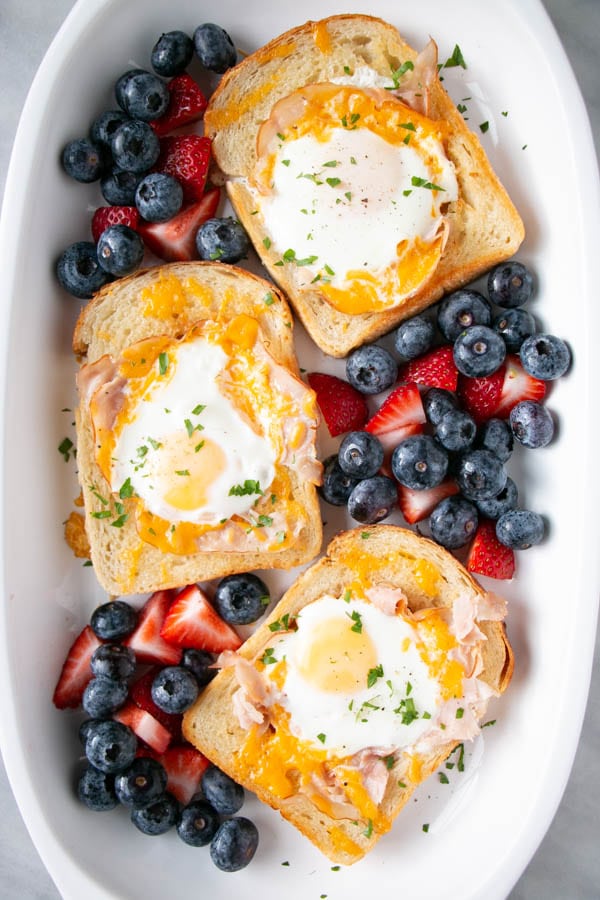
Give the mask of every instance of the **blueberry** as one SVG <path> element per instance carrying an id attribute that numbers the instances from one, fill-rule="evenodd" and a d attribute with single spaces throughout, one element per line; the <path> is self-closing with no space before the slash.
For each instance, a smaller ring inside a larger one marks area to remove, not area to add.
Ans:
<path id="1" fill-rule="evenodd" d="M 95 650 L 90 661 L 91 672 L 96 676 L 104 676 L 116 680 L 124 680 L 131 676 L 135 670 L 136 660 L 133 650 L 121 644 L 107 644 L 102 645 Z"/>
<path id="2" fill-rule="evenodd" d="M 506 421 L 500 419 L 492 418 L 481 424 L 478 430 L 475 442 L 475 447 L 492 451 L 502 462 L 506 462 L 511 455 L 513 448 L 513 437 L 512 432 Z"/>
<path id="3" fill-rule="evenodd" d="M 396 380 L 398 373 L 398 366 L 392 355 L 386 349 L 375 344 L 369 344 L 355 349 L 346 359 L 346 376 L 350 384 L 361 393 L 370 395 L 379 393 L 390 387 Z"/>
<path id="4" fill-rule="evenodd" d="M 478 523 L 478 512 L 476 507 L 473 503 L 458 495 L 454 495 L 444 499 L 435 507 L 431 513 L 429 522 L 433 539 L 441 545 L 449 549 L 456 549 L 463 546 L 474 536 Z"/>
<path id="5" fill-rule="evenodd" d="M 491 375 L 498 370 L 504 361 L 506 354 L 506 345 L 500 336 L 489 327 L 482 325 L 474 325 L 459 334 L 454 343 L 453 354 L 455 365 L 462 374 L 469 377 L 483 377 Z"/>
<path id="6" fill-rule="evenodd" d="M 153 130 L 147 123 L 140 121 L 129 121 L 121 125 L 114 134 L 111 144 L 111 149 L 114 162 L 117 168 L 139 174 L 149 171 L 156 162 L 160 153 L 160 144 L 159 139 Z"/>
<path id="7" fill-rule="evenodd" d="M 237 60 L 237 53 L 229 34 L 222 28 L 216 24 L 206 23 L 197 27 L 193 37 L 196 54 L 205 68 L 220 74 L 224 73 L 227 69 L 235 65 Z"/>
<path id="8" fill-rule="evenodd" d="M 339 464 L 337 455 L 332 455 L 325 460 L 323 466 L 323 478 L 322 485 L 318 488 L 319 492 L 325 501 L 333 505 L 340 506 L 345 506 L 353 489 L 361 479 L 349 475 L 344 471 Z"/>
<path id="9" fill-rule="evenodd" d="M 112 139 L 117 129 L 128 120 L 129 122 L 129 117 L 122 109 L 117 110 L 109 110 L 104 112 L 94 120 L 91 127 L 90 134 L 92 141 L 97 144 L 106 146 L 110 150 Z"/>
<path id="10" fill-rule="evenodd" d="M 439 423 L 435 426 L 434 433 L 435 438 L 441 446 L 450 451 L 461 451 L 466 450 L 473 444 L 477 431 L 476 423 L 466 411 L 453 409 L 443 415 Z"/>
<path id="11" fill-rule="evenodd" d="M 88 183 L 98 180 L 102 174 L 105 164 L 105 155 L 100 146 L 87 139 L 77 139 L 67 144 L 62 153 L 62 163 L 64 171 L 71 177 L 82 183 Z"/>
<path id="12" fill-rule="evenodd" d="M 179 805 L 176 799 L 168 792 L 148 806 L 140 807 L 133 807 L 131 814 L 131 822 L 143 833 L 150 836 L 157 836 L 165 833 L 176 824 L 179 814 Z"/>
<path id="13" fill-rule="evenodd" d="M 156 760 L 146 757 L 140 757 L 133 760 L 130 766 L 115 776 L 115 792 L 122 805 L 140 807 L 147 806 L 159 799 L 165 791 L 167 784 L 167 773 L 163 766 Z"/>
<path id="14" fill-rule="evenodd" d="M 126 637 L 134 631 L 137 623 L 137 613 L 132 606 L 121 600 L 114 600 L 103 604 L 96 608 L 92 614 L 90 621 L 90 625 L 96 636 L 102 640 L 117 641 Z"/>
<path id="15" fill-rule="evenodd" d="M 81 744 L 84 748 L 86 743 L 88 734 L 94 727 L 98 720 L 90 718 L 83 721 L 80 725 L 78 731 L 78 736 Z"/>
<path id="16" fill-rule="evenodd" d="M 108 719 L 95 722 L 88 727 L 85 745 L 85 754 L 91 765 L 105 773 L 115 774 L 125 769 L 132 764 L 137 748 L 137 739 L 133 731 L 127 726 L 119 722 Z"/>
<path id="17" fill-rule="evenodd" d="M 189 669 L 179 666 L 169 666 L 162 669 L 153 680 L 151 691 L 153 701 L 164 712 L 177 714 L 182 713 L 192 705 L 197 698 L 199 691 L 198 684 L 193 674 Z"/>
<path id="18" fill-rule="evenodd" d="M 338 461 L 340 466 L 346 474 L 359 478 L 367 478 L 376 474 L 380 469 L 384 459 L 384 449 L 379 439 L 374 435 L 365 431 L 354 431 L 347 434 L 341 442 L 338 453 Z"/>
<path id="19" fill-rule="evenodd" d="M 101 193 L 108 204 L 113 205 L 135 206 L 135 196 L 138 184 L 142 175 L 138 173 L 130 172 L 114 167 L 113 169 L 101 179 L 100 185 Z"/>
<path id="20" fill-rule="evenodd" d="M 110 715 L 125 703 L 128 693 L 128 687 L 125 681 L 108 678 L 104 676 L 99 676 L 92 679 L 85 688 L 82 700 L 83 709 L 88 715 L 94 718 L 102 718 Z"/>
<path id="21" fill-rule="evenodd" d="M 426 417 L 431 424 L 438 425 L 444 415 L 449 411 L 457 408 L 458 404 L 456 396 L 451 392 L 445 389 L 437 388 L 431 388 L 423 395 L 423 405 Z"/>
<path id="22" fill-rule="evenodd" d="M 136 190 L 135 204 L 139 212 L 146 221 L 153 222 L 164 222 L 174 217 L 180 211 L 183 201 L 183 189 L 179 181 L 171 175 L 159 173 L 150 173 L 140 180 Z"/>
<path id="23" fill-rule="evenodd" d="M 67 248 L 58 260 L 56 271 L 58 279 L 61 285 L 67 292 L 80 299 L 89 299 L 105 284 L 110 280 L 110 275 L 103 269 L 99 263 L 95 244 L 87 241 L 81 241 L 73 244 Z"/>
<path id="24" fill-rule="evenodd" d="M 106 271 L 115 276 L 124 276 L 132 273 L 139 268 L 144 256 L 144 244 L 138 233 L 128 226 L 119 224 L 107 227 L 99 238 L 97 246 L 97 254 L 100 264 Z"/>
<path id="25" fill-rule="evenodd" d="M 374 524 L 389 516 L 398 499 L 397 488 L 393 480 L 385 476 L 376 475 L 360 481 L 353 489 L 348 499 L 348 511 L 352 518 L 364 524 Z"/>
<path id="26" fill-rule="evenodd" d="M 429 350 L 433 343 L 435 335 L 435 329 L 433 323 L 428 319 L 422 316 L 416 316 L 401 323 L 395 334 L 394 341 L 395 348 L 400 355 L 407 359 L 413 359 L 423 354 Z"/>
<path id="27" fill-rule="evenodd" d="M 212 840 L 210 847 L 210 854 L 213 862 L 221 871 L 232 872 L 238 871 L 246 867 L 252 859 L 257 849 L 259 838 L 258 831 L 254 823 L 243 817 L 236 817 L 227 820 L 222 823 Z"/>
<path id="28" fill-rule="evenodd" d="M 493 323 L 493 328 L 503 339 L 508 352 L 513 353 L 518 352 L 524 339 L 535 333 L 536 328 L 533 316 L 525 310 L 518 308 L 505 310 L 501 315 L 496 318 Z"/>
<path id="29" fill-rule="evenodd" d="M 248 624 L 256 621 L 263 613 L 270 600 L 270 594 L 267 585 L 257 576 L 251 573 L 241 573 L 228 576 L 222 579 L 217 586 L 213 601 L 218 612 L 225 621 L 232 624 Z"/>
<path id="30" fill-rule="evenodd" d="M 178 836 L 186 843 L 194 847 L 204 846 L 210 842 L 218 829 L 219 825 L 219 817 L 215 810 L 206 802 L 199 800 L 191 803 L 183 809 L 177 827 Z"/>
<path id="31" fill-rule="evenodd" d="M 543 518 L 537 513 L 523 509 L 513 509 L 506 511 L 496 522 L 496 535 L 499 541 L 509 548 L 523 550 L 539 543 L 544 537 L 545 528 Z"/>
<path id="32" fill-rule="evenodd" d="M 482 449 L 474 449 L 462 455 L 456 476 L 460 489 L 466 498 L 476 501 L 497 496 L 505 486 L 507 478 L 507 474 L 500 459 L 491 451 Z"/>
<path id="33" fill-rule="evenodd" d="M 513 508 L 517 505 L 518 499 L 518 491 L 515 482 L 508 476 L 505 486 L 496 497 L 477 500 L 476 505 L 480 513 L 490 519 L 497 519 L 508 510 Z"/>
<path id="34" fill-rule="evenodd" d="M 510 427 L 515 438 L 526 447 L 534 449 L 546 446 L 552 440 L 554 432 L 554 424 L 551 414 L 546 408 L 536 401 L 526 400 L 515 405 L 511 411 L 509 417 Z"/>
<path id="35" fill-rule="evenodd" d="M 400 483 L 409 488 L 417 490 L 427 489 L 435 486 L 443 481 L 448 467 L 448 454 L 428 435 L 414 435 L 403 440 L 393 451 L 391 462 L 393 474 Z"/>
<path id="36" fill-rule="evenodd" d="M 142 70 L 131 70 L 119 78 L 115 86 L 115 94 L 119 105 L 131 118 L 147 122 L 161 117 L 166 112 L 170 99 L 170 94 L 166 84 L 155 74 Z"/>
<path id="37" fill-rule="evenodd" d="M 92 811 L 103 811 L 115 808 L 119 804 L 114 788 L 114 776 L 105 772 L 100 771 L 92 766 L 88 766 L 79 779 L 77 787 L 77 794 L 80 801 Z"/>
<path id="38" fill-rule="evenodd" d="M 159 76 L 171 77 L 183 73 L 191 61 L 194 51 L 194 44 L 191 38 L 184 32 L 177 30 L 163 33 L 152 49 L 151 56 L 151 63 L 154 70 Z"/>
<path id="39" fill-rule="evenodd" d="M 534 377 L 545 381 L 557 379 L 565 373 L 569 367 L 571 359 L 569 348 L 563 340 L 551 334 L 537 334 L 526 338 L 520 349 L 520 359 L 523 367 L 527 373 Z"/>
<path id="40" fill-rule="evenodd" d="M 250 248 L 250 244 L 248 236 L 242 225 L 233 217 L 211 218 L 199 227 L 196 237 L 196 248 L 201 260 L 216 260 L 227 263 L 234 263 L 247 256 Z"/>
<path id="41" fill-rule="evenodd" d="M 487 285 L 490 300 L 499 306 L 505 308 L 512 308 L 522 306 L 531 296 L 533 292 L 533 277 L 523 264 L 515 261 L 510 261 L 497 266 L 489 273 Z"/>
<path id="42" fill-rule="evenodd" d="M 241 809 L 245 796 L 243 787 L 236 783 L 231 777 L 214 765 L 210 765 L 203 774 L 201 781 L 201 787 L 205 798 L 217 812 L 223 815 L 233 815 Z"/>
<path id="43" fill-rule="evenodd" d="M 476 291 L 461 289 L 447 296 L 441 303 L 438 310 L 438 326 L 446 339 L 453 343 L 462 331 L 474 325 L 489 325 L 491 321 L 491 309 L 490 305 L 484 296 Z"/>
<path id="44" fill-rule="evenodd" d="M 180 664 L 191 671 L 194 675 L 199 686 L 202 687 L 209 683 L 217 674 L 217 668 L 211 668 L 214 662 L 214 658 L 212 654 L 206 651 L 193 648 L 187 648 L 183 653 Z"/>

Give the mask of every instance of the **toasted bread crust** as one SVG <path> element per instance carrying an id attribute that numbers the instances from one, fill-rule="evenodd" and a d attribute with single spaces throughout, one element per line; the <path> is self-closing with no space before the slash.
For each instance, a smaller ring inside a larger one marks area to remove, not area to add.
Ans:
<path id="1" fill-rule="evenodd" d="M 73 349 L 81 364 L 94 362 L 107 353 L 117 359 L 126 347 L 141 339 L 158 335 L 180 337 L 196 322 L 217 317 L 227 320 L 238 313 L 251 314 L 258 320 L 262 336 L 271 356 L 295 375 L 299 372 L 293 344 L 292 316 L 284 298 L 276 288 L 262 279 L 234 266 L 208 262 L 170 264 L 140 272 L 105 286 L 82 310 L 74 332 Z M 96 491 L 89 488 L 105 483 L 95 458 L 92 422 L 86 404 L 80 404 L 76 412 L 78 475 L 85 502 L 86 530 L 89 538 L 92 562 L 100 584 L 111 594 L 140 593 L 192 583 L 248 570 L 270 568 L 290 568 L 312 560 L 321 549 L 322 531 L 320 511 L 315 486 L 290 471 L 294 498 L 302 511 L 301 530 L 296 544 L 278 552 L 238 551 L 222 552 L 214 551 L 183 555 L 164 552 L 142 541 L 138 536 L 133 515 L 119 528 L 111 527 L 110 520 L 95 517 L 103 508 Z M 159 304 L 158 315 L 148 314 L 147 291 L 173 277 L 180 296 L 178 304 Z M 127 513 L 130 501 L 124 500 Z"/>
<path id="2" fill-rule="evenodd" d="M 302 574 L 283 596 L 267 620 L 243 645 L 239 653 L 248 659 L 253 659 L 264 651 L 274 636 L 268 626 L 286 614 L 294 616 L 305 606 L 326 593 L 338 597 L 353 576 L 355 559 L 365 552 L 377 559 L 377 575 L 382 582 L 401 586 L 413 611 L 430 606 L 450 607 L 457 596 L 465 593 L 474 598 L 483 596 L 485 592 L 456 559 L 438 545 L 405 529 L 390 525 L 378 525 L 339 533 L 330 544 L 325 555 Z M 333 861 L 348 864 L 355 862 L 371 849 L 381 835 L 375 833 L 367 835 L 351 821 L 332 818 L 315 807 L 305 795 L 298 794 L 284 800 L 274 797 L 246 776 L 246 769 L 238 762 L 238 753 L 248 734 L 239 725 L 232 707 L 232 697 L 238 687 L 234 671 L 228 668 L 221 671 L 203 692 L 195 705 L 184 715 L 183 735 L 212 761 L 288 819 Z M 513 655 L 503 624 L 497 621 L 479 621 L 478 625 L 488 639 L 483 645 L 484 671 L 479 677 L 499 694 L 509 685 L 513 670 Z M 418 785 L 410 783 L 401 789 L 396 778 L 391 777 L 380 808 L 393 821 Z M 423 558 L 436 567 L 440 574 L 436 596 L 425 590 L 416 574 L 414 562 Z M 459 744 L 450 740 L 424 761 L 421 781 L 428 777 Z"/>
<path id="3" fill-rule="evenodd" d="M 459 198 L 448 210 L 449 236 L 438 267 L 424 286 L 394 309 L 353 315 L 337 311 L 316 289 L 298 291 L 287 275 L 285 267 L 277 266 L 278 257 L 263 245 L 264 234 L 255 215 L 252 195 L 240 178 L 247 178 L 256 162 L 256 139 L 259 128 L 276 102 L 304 85 L 343 76 L 345 67 L 367 65 L 385 76 L 408 60 L 415 61 L 417 54 L 388 22 L 364 15 L 343 15 L 307 23 L 280 35 L 227 72 L 213 95 L 205 115 L 205 127 L 213 142 L 214 157 L 225 176 L 228 194 L 266 269 L 287 295 L 311 337 L 324 352 L 337 357 L 346 356 L 354 347 L 383 335 L 406 318 L 428 307 L 445 293 L 467 284 L 489 268 L 514 254 L 525 237 L 521 218 L 494 172 L 476 135 L 472 133 L 436 77 L 430 89 L 430 118 L 446 122 L 450 129 L 445 151 L 454 165 L 459 187 Z"/>

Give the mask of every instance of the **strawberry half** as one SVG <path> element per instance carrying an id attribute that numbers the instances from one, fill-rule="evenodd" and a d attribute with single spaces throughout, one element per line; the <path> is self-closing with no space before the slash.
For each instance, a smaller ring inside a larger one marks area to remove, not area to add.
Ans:
<path id="1" fill-rule="evenodd" d="M 194 584 L 183 589 L 172 602 L 161 630 L 161 637 L 178 648 L 195 648 L 215 653 L 228 649 L 235 650 L 241 646 L 242 641 L 238 634 L 220 617 L 198 586 Z"/>
<path id="2" fill-rule="evenodd" d="M 432 488 L 423 490 L 414 490 L 400 484 L 398 486 L 398 497 L 399 507 L 407 523 L 413 524 L 426 518 L 442 500 L 459 492 L 458 484 L 449 479 Z"/>
<path id="3" fill-rule="evenodd" d="M 102 644 L 88 624 L 78 635 L 69 650 L 53 694 L 53 703 L 58 709 L 76 708 L 80 705 L 85 688 L 93 676 L 89 665 L 94 651 Z"/>
<path id="4" fill-rule="evenodd" d="M 179 127 L 198 121 L 203 115 L 207 105 L 207 100 L 197 83 L 186 72 L 171 79 L 167 85 L 170 95 L 169 105 L 163 116 L 149 123 L 158 136 L 162 137 Z"/>
<path id="5" fill-rule="evenodd" d="M 164 665 L 176 665 L 181 657 L 181 649 L 166 642 L 160 634 L 175 593 L 171 590 L 162 590 L 156 592 L 149 598 L 140 612 L 136 628 L 124 643 L 134 651 L 138 662 L 158 663 Z"/>
<path id="6" fill-rule="evenodd" d="M 171 734 L 161 723 L 148 712 L 142 709 L 133 703 L 128 703 L 112 715 L 114 719 L 130 727 L 137 737 L 158 753 L 164 753 L 171 741 Z"/>
<path id="7" fill-rule="evenodd" d="M 501 397 L 506 367 L 504 363 L 498 371 L 489 376 L 477 378 L 471 378 L 460 375 L 458 382 L 458 395 L 464 408 L 473 418 L 478 425 L 492 417 L 496 416 Z"/>
<path id="8" fill-rule="evenodd" d="M 134 682 L 130 687 L 130 697 L 133 702 L 142 709 L 148 712 L 166 728 L 170 733 L 173 739 L 181 739 L 181 728 L 182 716 L 165 712 L 158 707 L 154 702 L 151 693 L 151 689 L 154 679 L 161 669 L 157 666 L 150 669 Z"/>
<path id="9" fill-rule="evenodd" d="M 364 396 L 347 382 L 332 375 L 314 372 L 308 375 L 308 383 L 315 392 L 318 404 L 330 434 L 334 437 L 346 432 L 362 429 L 368 417 L 368 409 Z"/>
<path id="10" fill-rule="evenodd" d="M 140 216 L 136 207 L 128 206 L 101 206 L 96 209 L 92 218 L 91 227 L 93 239 L 96 243 L 102 233 L 110 226 L 120 224 L 126 225 L 135 230 L 139 230 Z"/>
<path id="11" fill-rule="evenodd" d="M 205 193 L 200 200 L 183 207 L 179 213 L 168 221 L 160 223 L 149 223 L 144 221 L 140 223 L 139 230 L 148 249 L 161 259 L 168 261 L 188 261 L 198 258 L 195 240 L 196 234 L 200 226 L 215 215 L 220 199 L 220 188 L 213 188 Z"/>
<path id="12" fill-rule="evenodd" d="M 369 420 L 365 426 L 365 430 L 380 437 L 384 434 L 396 431 L 407 426 L 421 425 L 426 422 L 426 417 L 418 388 L 414 381 L 398 385 L 388 396 L 382 404 L 380 408 Z"/>
<path id="13" fill-rule="evenodd" d="M 509 355 L 506 361 L 504 379 L 497 409 L 495 415 L 501 418 L 507 417 L 514 406 L 521 401 L 528 400 L 542 401 L 546 392 L 546 383 L 528 374 L 523 368 L 518 357 L 514 355 Z"/>
<path id="14" fill-rule="evenodd" d="M 515 559 L 513 550 L 500 543 L 496 536 L 496 523 L 491 520 L 480 520 L 468 557 L 467 564 L 468 571 L 500 580 L 509 580 L 513 577 L 515 569 Z"/>
<path id="15" fill-rule="evenodd" d="M 169 747 L 165 752 L 155 757 L 163 766 L 167 773 L 167 790 L 175 796 L 182 804 L 187 805 L 198 791 L 201 777 L 209 765 L 209 760 L 191 745 L 175 745 Z"/>
<path id="16" fill-rule="evenodd" d="M 201 199 L 205 189 L 211 155 L 211 142 L 208 137 L 193 135 L 163 137 L 160 142 L 160 154 L 155 167 L 156 171 L 174 176 L 181 184 L 184 194 L 184 202 L 193 202 Z"/>
<path id="17" fill-rule="evenodd" d="M 452 391 L 456 391 L 458 376 L 458 371 L 454 362 L 452 346 L 442 346 L 432 350 L 415 359 L 411 360 L 400 369 L 399 380 L 413 382 L 429 387 L 441 388 Z"/>

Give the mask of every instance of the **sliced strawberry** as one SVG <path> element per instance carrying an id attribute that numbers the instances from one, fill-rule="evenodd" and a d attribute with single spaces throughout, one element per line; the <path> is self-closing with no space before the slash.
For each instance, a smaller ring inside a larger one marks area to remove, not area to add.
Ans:
<path id="1" fill-rule="evenodd" d="M 496 536 L 495 521 L 485 519 L 480 521 L 469 554 L 467 562 L 467 568 L 470 572 L 502 580 L 509 580 L 513 577 L 515 569 L 515 559 L 513 550 L 500 543 Z"/>
<path id="2" fill-rule="evenodd" d="M 120 224 L 126 225 L 135 230 L 139 229 L 140 216 L 136 207 L 130 206 L 101 206 L 96 209 L 92 218 L 91 227 L 93 239 L 96 243 L 102 233 L 110 226 Z"/>
<path id="3" fill-rule="evenodd" d="M 368 418 L 368 409 L 364 396 L 347 382 L 332 375 L 314 372 L 308 375 L 308 381 L 311 388 L 315 391 L 318 404 L 330 434 L 334 437 L 346 432 L 361 429 Z"/>
<path id="4" fill-rule="evenodd" d="M 173 745 L 156 758 L 164 767 L 168 775 L 167 788 L 182 804 L 187 805 L 199 788 L 201 776 L 209 765 L 209 760 L 191 745 Z"/>
<path id="5" fill-rule="evenodd" d="M 203 115 L 207 105 L 207 100 L 197 83 L 186 72 L 171 79 L 167 85 L 170 95 L 170 100 L 166 112 L 161 118 L 154 120 L 149 123 L 157 135 L 161 137 L 182 126 L 199 120 Z"/>
<path id="6" fill-rule="evenodd" d="M 498 371 L 489 376 L 477 378 L 471 378 L 460 375 L 458 382 L 458 394 L 464 408 L 473 418 L 477 424 L 497 415 L 504 379 L 506 366 L 504 364 Z"/>
<path id="7" fill-rule="evenodd" d="M 181 737 L 181 728 L 182 716 L 165 712 L 154 703 L 151 693 L 151 688 L 155 677 L 161 669 L 157 666 L 150 669 L 134 682 L 130 687 L 130 697 L 133 702 L 142 709 L 148 712 L 164 726 L 170 733 L 174 739 L 179 740 Z"/>
<path id="8" fill-rule="evenodd" d="M 53 694 L 53 703 L 58 709 L 76 708 L 80 705 L 85 688 L 92 677 L 90 666 L 90 661 L 94 652 L 102 643 L 96 636 L 90 626 L 86 626 L 79 634 L 69 649 Z"/>
<path id="9" fill-rule="evenodd" d="M 396 446 L 406 438 L 414 435 L 423 433 L 425 427 L 421 424 L 412 424 L 403 426 L 392 431 L 382 433 L 377 436 L 384 449 L 385 455 L 384 463 L 381 470 L 382 474 L 392 477 L 390 460 L 392 453 Z"/>
<path id="10" fill-rule="evenodd" d="M 366 424 L 365 430 L 376 435 L 381 439 L 381 435 L 395 431 L 409 425 L 422 425 L 427 420 L 417 385 L 413 382 L 399 384 L 388 396 L 379 409 Z"/>
<path id="11" fill-rule="evenodd" d="M 170 608 L 161 630 L 162 638 L 179 648 L 195 648 L 217 653 L 227 649 L 236 650 L 241 646 L 242 641 L 238 634 L 220 617 L 198 586 L 194 584 L 185 588 L 177 595 Z"/>
<path id="12" fill-rule="evenodd" d="M 206 184 L 211 155 L 211 142 L 209 138 L 192 134 L 162 138 L 160 142 L 161 148 L 159 157 L 155 167 L 156 171 L 171 175 L 181 183 L 184 193 L 184 202 L 198 201 L 202 198 Z"/>
<path id="13" fill-rule="evenodd" d="M 168 261 L 188 261 L 198 258 L 195 240 L 196 234 L 200 226 L 215 215 L 220 199 L 220 188 L 213 188 L 205 193 L 199 201 L 184 206 L 178 214 L 166 222 L 154 223 L 141 222 L 139 230 L 148 249 L 161 259 Z"/>
<path id="14" fill-rule="evenodd" d="M 406 363 L 399 371 L 399 377 L 401 381 L 415 382 L 421 385 L 455 391 L 457 386 L 458 371 L 454 362 L 452 347 L 446 345 L 432 350 L 417 358 Z"/>
<path id="15" fill-rule="evenodd" d="M 134 651 L 138 662 L 158 663 L 164 665 L 176 665 L 181 657 L 181 650 L 166 642 L 161 635 L 161 631 L 174 595 L 173 590 L 162 590 L 154 593 L 148 600 L 140 612 L 136 628 L 124 643 Z"/>
<path id="16" fill-rule="evenodd" d="M 518 357 L 510 354 L 507 358 L 503 384 L 498 406 L 495 415 L 501 418 L 508 417 L 511 410 L 516 404 L 524 400 L 531 400 L 540 401 L 544 398 L 546 391 L 546 383 L 528 374 L 523 368 Z"/>
<path id="17" fill-rule="evenodd" d="M 171 741 L 171 734 L 161 723 L 148 712 L 142 709 L 133 703 L 128 703 L 113 714 L 113 718 L 131 728 L 138 738 L 158 753 L 164 753 Z"/>
<path id="18" fill-rule="evenodd" d="M 400 509 L 407 523 L 413 524 L 427 518 L 437 504 L 447 497 L 459 492 L 458 484 L 449 479 L 432 488 L 424 490 L 414 490 L 398 484 L 398 500 Z"/>

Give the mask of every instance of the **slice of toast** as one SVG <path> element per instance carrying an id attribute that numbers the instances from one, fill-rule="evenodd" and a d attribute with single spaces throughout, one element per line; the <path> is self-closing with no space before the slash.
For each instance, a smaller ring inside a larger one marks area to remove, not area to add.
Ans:
<path id="1" fill-rule="evenodd" d="M 338 598 L 344 610 L 350 584 L 356 591 L 356 584 L 401 588 L 410 614 L 435 607 L 450 611 L 459 597 L 479 613 L 476 620 L 482 668 L 478 677 L 494 696 L 503 692 L 512 678 L 513 657 L 502 620 L 505 608 L 493 609 L 493 601 L 455 558 L 434 542 L 394 525 L 379 525 L 339 533 L 328 546 L 327 554 L 302 574 L 281 599 L 264 624 L 247 640 L 238 653 L 259 671 L 283 623 L 286 628 L 302 609 L 326 595 Z M 342 818 L 329 814 L 327 806 L 300 790 L 285 798 L 264 784 L 280 785 L 283 774 L 293 778 L 284 765 L 276 772 L 259 775 L 269 757 L 259 732 L 251 749 L 258 759 L 248 758 L 248 725 L 241 726 L 236 695 L 243 679 L 238 680 L 237 666 L 223 668 L 184 717 L 184 735 L 214 763 L 282 814 L 334 861 L 350 865 L 368 852 L 407 802 L 417 785 L 430 776 L 458 745 L 459 741 L 440 738 L 414 765 L 387 747 L 387 761 L 394 760 L 383 796 L 370 822 L 348 813 Z M 485 704 L 477 708 L 478 720 L 485 713 Z M 271 736 L 273 723 L 264 734 Z"/>
<path id="2" fill-rule="evenodd" d="M 324 352 L 337 357 L 346 356 L 354 347 L 383 335 L 408 316 L 418 313 L 446 293 L 466 284 L 497 263 L 514 254 L 524 238 L 523 222 L 490 165 L 479 141 L 466 124 L 439 80 L 435 69 L 428 91 L 427 117 L 444 125 L 446 155 L 453 165 L 458 185 L 458 200 L 448 205 L 446 220 L 448 227 L 446 242 L 433 275 L 394 307 L 354 314 L 339 311 L 325 299 L 317 284 L 298 288 L 292 268 L 281 264 L 281 250 L 277 254 L 256 213 L 254 195 L 248 183 L 257 162 L 257 138 L 259 129 L 279 100 L 308 85 L 345 78 L 347 73 L 365 66 L 392 82 L 391 73 L 404 70 L 411 75 L 404 63 L 414 64 L 418 56 L 392 25 L 373 17 L 361 15 L 339 15 L 297 27 L 275 39 L 226 72 L 205 113 L 205 132 L 212 138 L 214 156 L 225 178 L 228 194 L 261 259 L 273 279 L 284 290 L 311 337 Z"/>
<path id="3" fill-rule="evenodd" d="M 266 529 L 238 528 L 241 538 L 232 548 L 203 549 L 196 552 L 172 552 L 141 539 L 136 521 L 136 499 L 127 492 L 112 493 L 98 463 L 93 420 L 81 383 L 82 371 L 94 371 L 90 365 L 116 361 L 135 343 L 160 336 L 170 339 L 180 339 L 190 328 L 211 320 L 225 325 L 240 316 L 247 316 L 257 323 L 259 339 L 271 359 L 285 369 L 289 379 L 301 393 L 306 390 L 299 380 L 299 371 L 293 344 L 292 317 L 286 300 L 271 284 L 241 269 L 216 262 L 175 263 L 144 271 L 105 286 L 81 312 L 74 332 L 73 349 L 80 363 L 80 402 L 76 414 L 78 472 L 85 505 L 85 525 L 91 549 L 91 557 L 98 580 L 110 594 L 143 593 L 255 569 L 290 568 L 312 560 L 322 547 L 322 524 L 314 481 L 318 481 L 317 462 L 313 481 L 291 465 L 285 464 L 287 494 L 283 511 L 290 526 L 289 537 L 284 540 L 281 533 L 275 543 L 262 541 Z M 274 494 L 260 502 L 269 503 L 269 515 L 275 515 L 276 499 Z M 308 390 L 307 422 L 313 408 Z"/>

